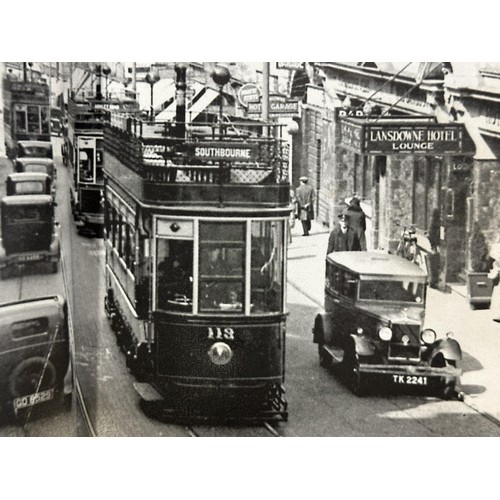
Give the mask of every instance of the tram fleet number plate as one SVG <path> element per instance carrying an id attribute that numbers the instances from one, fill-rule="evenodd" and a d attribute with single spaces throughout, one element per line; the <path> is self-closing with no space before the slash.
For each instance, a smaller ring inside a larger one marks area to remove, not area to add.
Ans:
<path id="1" fill-rule="evenodd" d="M 53 399 L 54 395 L 54 389 L 48 389 L 40 392 L 25 396 L 19 397 L 14 400 L 14 407 L 16 410 L 35 405 L 36 404 L 51 400 Z"/>
<path id="2" fill-rule="evenodd" d="M 409 385 L 424 385 L 424 386 L 428 384 L 428 376 L 402 375 L 392 375 L 394 383 L 398 384 Z"/>

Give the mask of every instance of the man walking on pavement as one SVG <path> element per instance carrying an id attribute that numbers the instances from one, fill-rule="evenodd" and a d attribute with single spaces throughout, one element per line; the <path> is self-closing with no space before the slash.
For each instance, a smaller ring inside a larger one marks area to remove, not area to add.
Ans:
<path id="1" fill-rule="evenodd" d="M 298 212 L 303 228 L 303 235 L 308 236 L 311 229 L 311 222 L 314 218 L 314 212 L 315 190 L 308 183 L 308 179 L 305 175 L 300 178 L 300 185 L 297 189 L 295 194 L 298 207 Z"/>
<path id="2" fill-rule="evenodd" d="M 335 228 L 334 228 L 330 234 L 328 243 L 327 254 L 336 251 L 361 251 L 360 242 L 356 232 L 348 226 L 349 216 L 346 212 L 339 215 L 339 225 Z"/>

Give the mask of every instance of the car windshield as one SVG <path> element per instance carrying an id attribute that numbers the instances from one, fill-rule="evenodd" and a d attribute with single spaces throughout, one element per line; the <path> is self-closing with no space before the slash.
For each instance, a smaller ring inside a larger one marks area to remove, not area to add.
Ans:
<path id="1" fill-rule="evenodd" d="M 51 158 L 52 154 L 51 147 L 37 146 L 23 146 L 23 155 L 21 155 L 25 157 L 36 158 Z"/>
<path id="2" fill-rule="evenodd" d="M 15 183 L 15 194 L 44 194 L 45 190 L 43 182 L 33 181 L 27 181 Z"/>
<path id="3" fill-rule="evenodd" d="M 395 302 L 402 302 L 423 303 L 424 299 L 424 284 L 415 282 L 408 280 L 371 280 L 360 282 L 359 298 L 363 300 L 371 300 Z"/>
<path id="4" fill-rule="evenodd" d="M 27 164 L 25 168 L 26 173 L 27 172 L 38 173 L 48 173 L 48 167 L 44 164 Z"/>

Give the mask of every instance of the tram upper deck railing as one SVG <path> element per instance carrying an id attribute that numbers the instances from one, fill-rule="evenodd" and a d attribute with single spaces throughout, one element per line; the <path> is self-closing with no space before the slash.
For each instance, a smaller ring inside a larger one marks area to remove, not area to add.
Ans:
<path id="1" fill-rule="evenodd" d="M 199 124 L 170 122 L 146 122 L 120 114 L 111 114 L 110 125 L 104 131 L 104 148 L 124 165 L 134 171 L 144 179 L 155 183 L 200 184 L 246 184 L 287 185 L 289 181 L 288 173 L 289 143 L 283 137 L 283 125 L 245 122 L 210 123 Z"/>
<path id="2" fill-rule="evenodd" d="M 102 130 L 105 124 L 109 122 L 111 112 L 127 112 L 128 116 L 132 112 L 139 112 L 139 107 L 137 102 L 130 98 L 127 100 L 122 97 L 113 95 L 106 98 L 99 97 L 94 93 L 88 93 L 80 95 L 81 94 L 72 95 L 68 101 L 68 119 L 74 130 Z"/>

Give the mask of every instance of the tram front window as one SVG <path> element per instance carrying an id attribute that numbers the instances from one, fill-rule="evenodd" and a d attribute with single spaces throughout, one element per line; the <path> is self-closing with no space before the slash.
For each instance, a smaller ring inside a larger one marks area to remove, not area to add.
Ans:
<path id="1" fill-rule="evenodd" d="M 173 311 L 192 312 L 192 307 L 193 269 L 192 265 L 193 257 L 193 245 L 192 241 L 171 240 L 165 239 L 159 239 L 157 245 L 157 286 L 156 291 L 158 308 Z"/>
<path id="2" fill-rule="evenodd" d="M 252 221 L 251 264 L 251 313 L 272 312 L 278 312 L 282 310 L 283 305 L 283 252 L 284 230 L 283 221 Z"/>
<path id="3" fill-rule="evenodd" d="M 215 311 L 242 312 L 244 302 L 245 222 L 200 222 L 200 251 L 199 255 L 200 277 L 199 281 L 200 285 L 199 303 L 200 311 L 204 312 Z"/>

